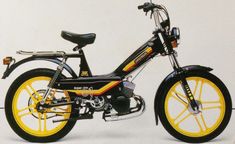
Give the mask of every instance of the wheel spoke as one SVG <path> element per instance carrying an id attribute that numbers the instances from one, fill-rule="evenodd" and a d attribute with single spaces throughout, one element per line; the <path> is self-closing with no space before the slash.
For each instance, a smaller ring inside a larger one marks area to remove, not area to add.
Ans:
<path id="1" fill-rule="evenodd" d="M 35 103 L 39 102 L 38 101 L 31 93 L 27 87 L 26 85 L 25 89 L 27 93 L 28 93 L 30 97 L 33 101 Z"/>
<path id="2" fill-rule="evenodd" d="M 42 131 L 41 120 L 41 113 L 38 113 L 38 117 L 39 127 L 38 131 Z"/>
<path id="3" fill-rule="evenodd" d="M 199 101 L 201 101 L 202 97 L 202 90 L 204 82 L 202 79 L 199 91 Z"/>
<path id="4" fill-rule="evenodd" d="M 217 109 L 221 109 L 222 107 L 220 101 L 202 101 L 203 106 L 202 109 L 203 110 Z"/>
<path id="5" fill-rule="evenodd" d="M 177 118 L 174 118 L 174 121 L 176 121 L 186 112 L 187 108 L 186 108 L 175 117 Z"/>
<path id="6" fill-rule="evenodd" d="M 35 93 L 38 98 L 38 100 L 41 100 L 39 99 L 43 97 L 41 96 L 40 95 L 31 85 L 28 85 L 30 88 L 34 93 L 34 95 Z"/>
<path id="7" fill-rule="evenodd" d="M 191 113 L 188 114 L 181 119 L 181 120 L 176 123 L 176 125 L 178 125 L 184 121 L 191 116 Z"/>
<path id="8" fill-rule="evenodd" d="M 197 117 L 198 116 L 194 116 L 195 119 L 200 129 L 200 131 L 203 131 L 203 129 Z"/>
<path id="9" fill-rule="evenodd" d="M 203 124 L 205 128 L 205 129 L 209 129 L 208 128 L 205 121 L 203 114 L 201 112 L 200 116 L 202 120 Z"/>
<path id="10" fill-rule="evenodd" d="M 203 107 L 202 110 L 206 110 L 215 109 L 221 109 L 223 107 L 219 106 L 213 106 L 209 107 Z"/>
<path id="11" fill-rule="evenodd" d="M 199 128 L 200 128 L 200 132 L 206 131 L 208 128 L 203 115 L 204 114 L 200 113 L 200 117 L 199 118 L 198 115 L 193 117 L 195 118 L 195 119 Z M 200 121 L 199 119 L 200 118 Z"/>
<path id="12" fill-rule="evenodd" d="M 43 114 L 44 120 L 44 131 L 47 131 L 47 117 L 46 113 Z"/>
<path id="13" fill-rule="evenodd" d="M 218 101 L 203 101 L 200 103 L 205 104 L 220 104 L 220 102 Z"/>
<path id="14" fill-rule="evenodd" d="M 22 109 L 18 110 L 18 113 L 22 112 L 26 110 L 29 110 L 30 108 L 34 108 L 34 105 L 31 105 Z"/>
<path id="15" fill-rule="evenodd" d="M 19 115 L 17 115 L 21 118 L 25 116 L 33 114 L 33 113 L 37 111 L 33 110 L 32 111 Z"/>
<path id="16" fill-rule="evenodd" d="M 198 84 L 199 82 L 197 79 L 196 83 L 193 93 L 194 97 L 198 88 Z"/>

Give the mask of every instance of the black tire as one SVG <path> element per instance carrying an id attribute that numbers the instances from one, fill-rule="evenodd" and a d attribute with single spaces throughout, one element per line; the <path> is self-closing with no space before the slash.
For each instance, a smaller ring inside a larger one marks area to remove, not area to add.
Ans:
<path id="1" fill-rule="evenodd" d="M 167 118 L 165 110 L 165 102 L 168 92 L 174 84 L 181 80 L 180 79 L 176 77 L 171 78 L 165 86 L 164 88 L 165 90 L 163 93 L 162 97 L 160 99 L 158 106 L 158 111 L 161 122 L 165 129 L 174 137 L 182 141 L 190 143 L 201 143 L 209 141 L 213 139 L 223 132 L 226 127 L 228 124 L 229 123 L 232 111 L 232 103 L 230 95 L 228 90 L 221 80 L 214 75 L 208 72 L 204 71 L 190 71 L 186 73 L 186 78 L 189 77 L 201 77 L 206 79 L 210 81 L 216 85 L 219 88 L 223 95 L 225 103 L 225 111 L 224 116 L 221 123 L 220 124 L 215 130 L 208 134 L 204 136 L 200 137 L 190 137 L 179 132 L 171 125 Z"/>
<path id="2" fill-rule="evenodd" d="M 6 96 L 5 105 L 5 112 L 7 120 L 9 124 L 16 134 L 22 138 L 28 141 L 33 142 L 45 142 L 43 143 L 49 142 L 53 142 L 58 140 L 62 138 L 70 132 L 74 126 L 76 122 L 77 121 L 68 121 L 64 127 L 61 130 L 54 134 L 49 136 L 42 137 L 38 137 L 30 134 L 26 132 L 22 129 L 20 127 L 17 123 L 14 117 L 13 113 L 13 109 L 12 107 L 13 103 L 13 99 L 16 92 L 19 87 L 26 81 L 32 78 L 40 76 L 44 76 L 52 78 L 55 72 L 54 70 L 46 69 L 35 69 L 24 73 L 17 78 L 12 84 L 9 89 Z M 70 114 L 70 117 L 73 117 L 73 114 Z M 61 75 L 60 77 L 65 77 Z"/>

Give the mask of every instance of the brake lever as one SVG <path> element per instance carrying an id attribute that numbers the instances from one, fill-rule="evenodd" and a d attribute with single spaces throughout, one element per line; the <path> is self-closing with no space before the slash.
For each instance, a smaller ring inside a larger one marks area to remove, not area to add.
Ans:
<path id="1" fill-rule="evenodd" d="M 153 10 L 151 10 L 150 19 L 152 19 L 153 15 Z"/>
<path id="2" fill-rule="evenodd" d="M 150 19 L 152 19 L 153 15 L 153 11 L 151 9 Z M 148 12 L 146 12 L 145 14 L 147 17 Z"/>

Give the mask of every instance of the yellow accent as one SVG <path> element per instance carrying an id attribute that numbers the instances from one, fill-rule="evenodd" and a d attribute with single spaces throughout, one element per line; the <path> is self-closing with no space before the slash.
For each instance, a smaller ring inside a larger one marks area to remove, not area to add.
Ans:
<path id="1" fill-rule="evenodd" d="M 67 122 L 62 122 L 54 124 L 52 121 L 53 118 L 47 119 L 47 116 L 52 114 L 46 113 L 47 112 L 51 109 L 47 109 L 45 113 L 41 113 L 36 110 L 36 104 L 42 99 L 42 95 L 39 94 L 37 89 L 36 88 L 40 82 L 44 82 L 48 83 L 51 78 L 50 77 L 38 76 L 40 77 L 35 77 L 28 80 L 21 84 L 21 85 L 17 90 L 14 96 L 12 105 L 13 115 L 15 120 L 19 127 L 27 133 L 34 136 L 41 137 L 45 137 L 50 136 L 57 133 L 58 132 L 62 129 L 63 129 Z M 61 119 L 65 118 L 65 119 L 70 117 L 70 113 L 66 113 L 62 116 L 64 117 L 60 116 Z M 66 111 L 62 111 L 65 112 L 71 112 L 71 106 L 69 105 L 67 106 L 61 106 L 63 107 L 67 107 Z M 32 104 L 28 106 L 29 97 L 33 100 Z M 67 92 L 64 92 L 66 98 L 70 100 Z M 25 104 L 26 102 L 27 107 L 22 108 L 18 108 L 24 106 L 21 104 Z M 32 117 L 34 116 L 31 114 L 33 114 L 39 118 Z M 35 89 L 33 86 L 34 82 L 35 84 Z M 50 124 L 50 128 L 49 129 L 48 124 Z M 43 85 L 44 88 L 47 85 Z M 50 119 L 50 123 L 48 122 Z M 26 100 L 24 101 L 21 100 Z"/>
<path id="2" fill-rule="evenodd" d="M 123 71 L 127 72 L 131 70 L 136 64 L 135 60 L 139 57 L 136 58 L 126 65 L 123 69 Z M 151 52 L 152 54 L 152 50 L 153 51 L 151 47 L 147 47 L 143 53 L 142 54 L 146 52 L 148 56 Z M 141 54 L 140 53 L 140 55 L 141 55 Z"/>
<path id="3" fill-rule="evenodd" d="M 77 94 L 78 95 L 100 95 L 107 91 L 113 87 L 119 84 L 121 82 L 119 81 L 114 81 L 112 82 L 111 82 L 101 88 L 97 90 L 66 90 L 69 92 L 73 92 Z"/>
<path id="4" fill-rule="evenodd" d="M 135 60 L 133 60 L 123 68 L 123 71 L 127 72 L 128 71 L 132 69 L 135 65 Z"/>
<path id="5" fill-rule="evenodd" d="M 149 54 L 152 52 L 152 48 L 150 47 L 148 47 L 145 51 Z"/>
<path id="6" fill-rule="evenodd" d="M 202 103 L 202 109 L 200 113 L 198 114 L 193 114 L 188 111 L 188 104 L 186 104 L 177 97 L 176 98 L 175 93 L 179 93 L 181 92 L 177 92 L 176 88 L 181 86 L 180 82 L 175 83 L 170 89 L 166 97 L 165 102 L 164 110 L 165 110 L 166 117 L 172 127 L 177 131 L 182 134 L 186 136 L 193 137 L 202 137 L 207 135 L 211 133 L 218 128 L 224 118 L 225 112 L 225 107 L 226 109 L 224 97 L 222 93 L 218 87 L 212 82 L 207 79 L 200 77 L 189 77 L 191 78 L 186 78 L 190 85 L 190 82 L 195 82 L 195 86 L 193 92 L 194 98 Z M 212 98 L 216 99 L 217 100 L 203 101 L 202 97 L 205 97 L 209 95 L 203 95 L 202 89 L 205 84 L 208 86 L 205 88 L 210 88 L 215 92 Z M 205 117 L 204 119 L 203 113 L 207 111 L 207 110 L 211 110 L 211 111 L 215 110 L 220 113 L 218 115 L 212 116 L 214 121 L 208 120 L 207 119 L 212 117 Z M 179 109 L 181 108 L 180 112 L 177 114 L 173 114 L 173 110 L 175 113 L 175 110 Z M 180 97 L 187 101 L 187 98 L 181 94 Z M 216 104 L 216 106 L 205 106 L 205 104 L 212 104 L 210 105 Z M 192 130 L 192 126 L 198 129 L 198 131 L 196 130 Z M 173 103 L 171 100 L 175 101 L 177 103 Z M 201 86 L 198 86 L 200 81 Z M 210 125 L 208 125 L 208 122 L 210 122 Z M 197 92 L 197 97 L 196 95 Z"/>
<path id="7" fill-rule="evenodd" d="M 88 76 L 88 71 L 82 71 L 81 74 L 81 76 Z"/>

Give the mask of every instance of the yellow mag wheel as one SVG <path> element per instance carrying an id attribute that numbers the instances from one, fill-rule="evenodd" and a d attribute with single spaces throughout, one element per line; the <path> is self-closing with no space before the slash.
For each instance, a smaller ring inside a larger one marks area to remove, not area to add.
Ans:
<path id="1" fill-rule="evenodd" d="M 48 142 L 55 141 L 61 138 L 67 134 L 71 130 L 75 123 L 76 122 L 61 121 L 63 122 L 54 123 L 53 120 L 57 120 L 66 119 L 70 118 L 71 114 L 72 106 L 70 105 L 56 107 L 38 110 L 38 103 L 42 100 L 48 84 L 52 77 L 53 77 L 54 71 L 46 69 L 35 69 L 37 70 L 32 70 L 23 74 L 17 78 L 10 88 L 7 95 L 5 104 L 7 120 L 12 128 L 18 135 L 26 140 L 34 142 Z M 59 100 L 63 99 L 70 102 L 70 98 L 67 92 L 63 91 L 53 90 L 46 101 L 47 104 L 52 104 L 54 100 Z"/>
<path id="2" fill-rule="evenodd" d="M 181 82 L 178 80 L 173 81 L 169 86 L 162 102 L 163 104 L 164 110 L 161 111 L 160 117 L 164 127 L 168 130 L 167 131 L 175 137 L 181 140 L 192 143 L 204 142 L 214 138 L 222 132 L 227 125 L 229 121 L 231 114 L 231 101 L 230 96 L 225 86 L 218 78 L 213 75 L 209 73 L 202 73 L 198 72 L 190 75 L 186 79 L 195 98 L 196 102 L 199 106 L 199 111 L 194 111 L 191 107 L 181 85 Z"/>

